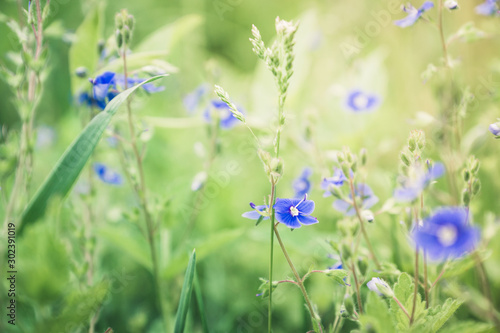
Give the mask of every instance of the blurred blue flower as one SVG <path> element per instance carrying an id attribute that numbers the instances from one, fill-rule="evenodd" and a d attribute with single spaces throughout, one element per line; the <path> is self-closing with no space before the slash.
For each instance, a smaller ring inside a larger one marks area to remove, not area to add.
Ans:
<path id="1" fill-rule="evenodd" d="M 444 260 L 448 258 L 457 258 L 474 249 L 479 240 L 480 234 L 479 229 L 469 225 L 468 220 L 468 213 L 466 209 L 462 207 L 442 207 L 435 211 L 433 215 L 425 219 L 422 226 L 413 230 L 413 238 L 418 246 L 427 252 L 430 258 L 436 260 Z"/>
<path id="2" fill-rule="evenodd" d="M 485 2 L 475 7 L 475 10 L 477 14 L 487 16 L 499 15 L 498 7 L 496 3 L 498 1 L 496 0 L 486 0 Z"/>
<path id="3" fill-rule="evenodd" d="M 355 89 L 348 93 L 346 101 L 346 105 L 347 109 L 356 113 L 361 112 L 369 112 L 373 111 L 379 107 L 380 103 L 380 99 L 377 95 L 365 92 L 361 90 Z"/>
<path id="4" fill-rule="evenodd" d="M 119 94 L 120 91 L 125 89 L 125 77 L 112 72 L 105 72 L 98 76 L 94 79 L 88 80 L 93 84 L 92 92 L 92 96 L 85 92 L 81 93 L 78 98 L 79 104 L 83 105 L 94 106 L 104 111 L 106 104 Z M 166 88 L 163 86 L 156 86 L 151 83 L 146 83 L 140 88 L 149 93 L 160 92 Z M 131 87 L 146 80 L 146 79 L 135 77 L 127 77 L 127 87 Z"/>
<path id="5" fill-rule="evenodd" d="M 229 129 L 235 126 L 239 121 L 232 113 L 228 105 L 222 101 L 213 99 L 210 103 L 210 106 L 205 110 L 204 115 L 204 119 L 209 123 L 212 119 L 212 113 L 217 112 L 220 119 L 220 127 L 224 129 Z"/>
<path id="6" fill-rule="evenodd" d="M 99 179 L 105 183 L 113 185 L 120 185 L 123 183 L 122 178 L 122 176 L 118 173 L 112 170 L 105 165 L 101 163 L 95 163 L 93 166 L 94 170 L 97 175 Z"/>
<path id="7" fill-rule="evenodd" d="M 418 198 L 420 194 L 425 188 L 429 186 L 430 182 L 444 175 L 445 171 L 445 166 L 441 163 L 436 163 L 433 165 L 428 165 L 425 171 L 418 168 L 413 168 L 415 174 L 412 179 L 406 180 L 404 186 L 395 190 L 394 196 L 397 201 L 404 202 L 410 202 Z"/>
<path id="8" fill-rule="evenodd" d="M 53 145 L 57 137 L 56 130 L 55 132 L 54 128 L 46 125 L 40 125 L 36 130 L 36 139 L 35 146 L 36 148 L 40 148 L 47 147 Z"/>
<path id="9" fill-rule="evenodd" d="M 269 219 L 269 216 L 264 216 L 259 213 L 260 212 L 264 212 L 270 207 L 267 205 L 258 205 L 258 206 L 253 203 L 250 203 L 250 207 L 254 210 L 247 212 L 243 213 L 242 216 L 249 219 L 258 220 L 262 215 L 264 220 L 267 219 Z"/>
<path id="10" fill-rule="evenodd" d="M 411 26 L 421 17 L 424 12 L 434 7 L 434 3 L 430 1 L 426 1 L 418 10 L 410 4 L 409 4 L 403 8 L 404 11 L 409 14 L 405 18 L 395 21 L 394 24 L 399 26 L 403 28 L 410 26 Z"/>
<path id="11" fill-rule="evenodd" d="M 333 265 L 328 267 L 329 270 L 332 270 L 343 269 L 342 261 L 339 261 L 337 262 Z"/>
<path id="12" fill-rule="evenodd" d="M 311 183 L 309 179 L 312 173 L 312 169 L 310 168 L 304 168 L 303 172 L 302 173 L 298 178 L 293 181 L 292 186 L 294 190 L 295 194 L 295 198 L 301 198 L 305 196 L 305 195 L 309 193 L 311 187 Z"/>
<path id="13" fill-rule="evenodd" d="M 378 197 L 374 195 L 374 194 L 370 187 L 366 184 L 360 183 L 355 186 L 355 194 L 359 210 L 360 209 L 369 209 L 379 201 Z M 338 199 L 333 203 L 333 207 L 338 211 L 348 216 L 353 216 L 356 212 L 351 202 L 346 201 L 342 199 Z M 349 194 L 350 201 L 352 201 L 352 196 L 353 195 Z"/>
<path id="14" fill-rule="evenodd" d="M 325 192 L 323 196 L 323 197 L 327 197 L 332 195 L 331 190 L 331 186 L 335 187 L 342 186 L 347 179 L 343 172 L 340 168 L 334 168 L 334 173 L 332 177 L 324 178 L 321 184 L 321 188 L 326 191 Z"/>
<path id="15" fill-rule="evenodd" d="M 444 6 L 449 10 L 454 10 L 459 8 L 457 1 L 451 0 L 447 0 L 446 2 L 445 0 Z"/>
<path id="16" fill-rule="evenodd" d="M 496 136 L 500 136 L 500 122 L 498 122 L 489 125 L 489 130 L 492 134 Z"/>
<path id="17" fill-rule="evenodd" d="M 282 199 L 278 198 L 274 207 L 276 219 L 287 226 L 294 229 L 299 228 L 303 225 L 308 225 L 318 223 L 318 219 L 309 215 L 314 211 L 315 203 L 311 200 L 307 200 L 307 195 L 302 199 Z"/>
<path id="18" fill-rule="evenodd" d="M 202 84 L 195 89 L 195 90 L 188 94 L 183 98 L 183 102 L 184 106 L 190 114 L 194 113 L 199 105 L 201 100 L 205 96 L 208 91 L 208 87 L 207 84 Z"/>

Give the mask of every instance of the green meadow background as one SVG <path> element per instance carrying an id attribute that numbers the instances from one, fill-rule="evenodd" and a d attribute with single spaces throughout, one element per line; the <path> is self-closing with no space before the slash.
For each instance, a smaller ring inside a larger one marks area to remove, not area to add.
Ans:
<path id="1" fill-rule="evenodd" d="M 283 133 L 281 150 L 286 170 L 278 185 L 278 198 L 293 196 L 292 181 L 307 167 L 313 167 L 311 199 L 317 204 L 314 214 L 321 223 L 291 232 L 281 225 L 281 235 L 301 275 L 311 267 L 322 269 L 334 264 L 327 240 L 339 241 L 336 223 L 343 216 L 331 207 L 332 198 L 323 198 L 319 182 L 332 172 L 334 153 L 347 145 L 356 153 L 363 147 L 368 150 L 367 181 L 381 201 L 373 209 L 378 211 L 396 187 L 399 157 L 411 129 L 424 129 L 427 139 L 427 157 L 440 161 L 441 97 L 432 78 L 425 83 L 421 75 L 429 63 L 440 64 L 442 52 L 438 31 L 432 23 L 420 22 L 404 30 L 392 22 L 405 16 L 398 9 L 401 2 L 358 0 L 345 1 L 181 0 L 102 1 L 52 0 L 52 15 L 46 29 L 47 69 L 35 124 L 53 127 L 56 133 L 55 142 L 35 150 L 32 194 L 70 143 L 82 129 L 79 113 L 88 111 L 75 105 L 75 85 L 90 88 L 90 84 L 74 76 L 75 61 L 88 55 L 69 56 L 79 26 L 92 15 L 100 13 L 99 34 L 105 40 L 114 34 L 114 14 L 124 7 L 136 18 L 132 52 L 157 31 L 163 31 L 145 46 L 167 52 L 162 58 L 177 69 L 160 82 L 167 88 L 158 94 L 135 96 L 132 105 L 137 119 L 143 119 L 153 133 L 144 162 L 150 197 L 168 201 L 159 229 L 161 271 L 170 315 L 173 322 L 189 254 L 196 247 L 198 273 L 210 332 L 264 332 L 267 327 L 267 301 L 257 297 L 260 277 L 268 277 L 269 232 L 265 221 L 256 228 L 254 222 L 241 217 L 251 201 L 261 204 L 271 189 L 245 126 L 220 131 L 218 150 L 196 222 L 187 228 L 196 194 L 190 189 L 193 178 L 205 165 L 195 147 L 211 148 L 208 126 L 201 120 L 204 107 L 214 95 L 211 90 L 215 83 L 225 88 L 237 105 L 242 106 L 252 127 L 268 142 L 273 139 L 270 124 L 277 112 L 276 91 L 272 76 L 253 53 L 249 40 L 252 23 L 259 28 L 266 43 L 273 42 L 275 17 L 301 22 L 296 38 L 295 70 L 285 108 L 287 122 Z M 96 181 L 95 212 L 96 254 L 95 289 L 88 290 L 79 280 L 83 259 L 73 255 L 82 213 L 81 202 L 73 191 L 58 210 L 52 209 L 45 218 L 30 226 L 17 238 L 18 290 L 17 326 L 13 329 L 2 315 L 0 329 L 10 332 L 60 332 L 88 332 L 86 313 L 106 294 L 96 326 L 96 333 L 111 327 L 117 332 L 158 332 L 160 324 L 153 287 L 149 249 L 142 233 L 143 221 L 132 218 L 136 200 L 128 184 L 116 188 Z M 498 92 L 500 81 L 498 18 L 479 16 L 473 10 L 481 1 L 460 1 L 460 10 L 444 13 L 445 35 L 450 36 L 468 21 L 487 33 L 489 38 L 470 43 L 455 41 L 448 50 L 455 63 L 454 80 L 462 90 L 468 85 L 475 98 L 465 118 L 461 151 L 480 158 L 482 189 L 470 208 L 478 226 L 497 226 L 500 213 L 499 144 L 487 130 L 500 114 Z M 393 261 L 399 270 L 412 272 L 413 248 L 401 231 L 399 214 L 380 214 L 368 228 L 376 252 L 383 261 Z M 274 332 L 305 332 L 311 328 L 299 289 L 284 284 L 275 291 Z M 346 288 L 323 276 L 314 276 L 305 284 L 326 326 L 335 319 L 335 296 Z M 381 95 L 382 106 L 370 114 L 354 114 L 344 109 L 345 92 L 357 87 Z M 483 238 L 490 242 L 486 267 L 498 309 L 500 302 L 500 243 L 494 229 L 483 230 Z M 14 102 L 16 97 L 5 82 L 0 79 L 0 125 L 16 131 L 20 125 Z M 193 116 L 183 106 L 184 96 L 205 82 L 210 92 Z M 0 25 L 0 65 L 9 67 L 8 52 L 19 50 L 4 22 Z M 92 158 L 119 170 L 118 152 L 103 139 Z M 285 279 L 292 276 L 281 252 L 275 247 L 275 279 Z M 187 332 L 202 332 L 198 311 L 194 307 L 189 315 Z M 480 320 L 465 303 L 452 320 Z M 473 269 L 464 272 L 459 282 L 477 289 L 478 279 Z M 1 0 L 0 12 L 16 18 L 17 10 L 15 1 Z M 440 197 L 429 197 L 428 209 L 444 204 Z M 112 122 L 125 122 L 123 106 Z M 435 187 L 447 192 L 446 178 L 441 178 Z M 182 126 L 172 126 L 168 118 L 183 118 Z M 148 117 L 165 117 L 165 123 L 148 122 Z M 3 301 L 8 283 L 3 280 L 0 289 Z M 434 7 L 427 16 L 435 21 L 438 13 Z M 88 54 L 97 53 L 97 45 L 88 45 Z M 1 185 L 11 187 L 12 177 Z M 369 291 L 363 284 L 363 295 Z"/>

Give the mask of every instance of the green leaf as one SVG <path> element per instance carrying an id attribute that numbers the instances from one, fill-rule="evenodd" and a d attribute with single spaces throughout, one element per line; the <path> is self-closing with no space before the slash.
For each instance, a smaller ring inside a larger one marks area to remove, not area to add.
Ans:
<path id="1" fill-rule="evenodd" d="M 344 280 L 349 274 L 347 270 L 339 269 L 334 269 L 332 270 L 326 270 L 325 273 L 327 276 L 331 278 L 336 282 L 343 286 L 347 285 L 345 281 Z"/>
<path id="2" fill-rule="evenodd" d="M 194 249 L 192 253 L 187 267 L 183 285 L 181 293 L 180 300 L 177 312 L 174 333 L 180 333 L 184 332 L 185 324 L 190 303 L 193 286 L 193 282 L 195 274 L 196 253 Z"/>
<path id="3" fill-rule="evenodd" d="M 437 332 L 463 303 L 463 301 L 450 298 L 448 298 L 443 305 L 439 305 L 435 307 L 429 309 L 428 314 L 426 318 L 427 326 L 431 332 Z"/>
<path id="4" fill-rule="evenodd" d="M 55 196 L 65 197 L 77 179 L 100 139 L 109 122 L 120 106 L 132 93 L 144 84 L 154 81 L 167 75 L 160 75 L 149 79 L 121 93 L 108 103 L 104 111 L 100 112 L 85 128 L 67 149 L 63 154 L 34 196 L 23 213 L 19 230 L 20 234 L 25 226 L 35 222 L 36 220 L 44 215 L 48 201 Z"/>
<path id="5" fill-rule="evenodd" d="M 397 282 L 394 287 L 394 293 L 396 297 L 411 315 L 412 310 L 413 306 L 413 302 L 414 284 L 411 277 L 406 273 L 402 273 L 399 277 Z M 403 311 L 399 305 L 392 299 L 390 302 L 391 304 L 391 312 L 396 321 L 396 327 L 400 330 L 408 330 L 410 325 L 409 324 L 409 320 L 407 316 Z M 417 310 L 421 304 L 420 297 L 417 293 L 417 307 L 415 313 L 415 317 L 418 313 Z"/>
<path id="6" fill-rule="evenodd" d="M 101 37 L 102 28 L 104 25 L 104 20 L 103 15 L 105 2 L 101 1 L 98 5 L 94 6 L 85 16 L 85 19 L 75 32 L 75 41 L 73 42 L 69 51 L 69 67 L 71 78 L 72 95 L 76 95 L 80 86 L 84 84 L 88 85 L 87 79 L 78 78 L 75 74 L 75 72 L 78 67 L 85 67 L 90 74 L 96 70 L 99 57 L 98 50 L 98 44 Z"/>
<path id="7" fill-rule="evenodd" d="M 451 325 L 448 325 L 443 329 L 438 332 L 445 333 L 458 333 L 456 332 L 463 333 L 492 333 L 496 332 L 494 325 L 487 323 L 483 323 L 470 320 L 472 321 L 463 321 L 457 322 Z"/>
<path id="8" fill-rule="evenodd" d="M 393 324 L 393 318 L 392 318 L 387 305 L 385 301 L 379 296 L 375 292 L 370 292 L 367 297 L 367 299 L 364 308 L 365 312 L 364 314 L 360 314 L 359 319 L 360 322 L 364 328 L 372 327 L 370 331 L 374 332 L 395 333 L 396 331 Z"/>

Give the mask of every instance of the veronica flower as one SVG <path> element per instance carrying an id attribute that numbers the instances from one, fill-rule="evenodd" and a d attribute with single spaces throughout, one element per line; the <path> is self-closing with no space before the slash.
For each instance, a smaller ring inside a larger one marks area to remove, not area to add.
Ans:
<path id="1" fill-rule="evenodd" d="M 475 7 L 475 9 L 476 13 L 480 15 L 489 16 L 498 15 L 498 10 L 497 3 L 496 5 L 497 0 L 486 0 L 485 2 Z"/>
<path id="2" fill-rule="evenodd" d="M 113 185 L 121 185 L 123 181 L 121 175 L 118 173 L 109 168 L 105 165 L 101 163 L 95 163 L 93 166 L 94 170 L 97 175 L 99 179 L 105 183 Z"/>
<path id="3" fill-rule="evenodd" d="M 446 2 L 445 0 L 444 6 L 449 10 L 454 10 L 459 8 L 457 1 L 451 0 L 447 0 Z"/>
<path id="4" fill-rule="evenodd" d="M 418 198 L 420 194 L 425 188 L 429 186 L 430 182 L 444 175 L 445 171 L 445 166 L 441 163 L 436 163 L 428 168 L 425 172 L 420 168 L 417 167 L 410 169 L 414 171 L 413 179 L 409 179 L 405 182 L 404 186 L 395 190 L 394 195 L 395 199 L 401 202 L 410 202 Z"/>
<path id="5" fill-rule="evenodd" d="M 410 4 L 409 4 L 403 8 L 404 12 L 408 13 L 407 17 L 404 18 L 400 20 L 395 21 L 394 24 L 399 26 L 403 28 L 410 26 L 411 26 L 421 17 L 424 12 L 434 7 L 434 3 L 430 1 L 426 1 L 418 10 L 415 8 Z"/>
<path id="6" fill-rule="evenodd" d="M 295 194 L 295 198 L 301 198 L 305 196 L 310 191 L 311 185 L 309 178 L 310 177 L 312 173 L 312 169 L 310 168 L 305 168 L 302 173 L 301 176 L 294 180 L 292 184 Z"/>
<path id="7" fill-rule="evenodd" d="M 235 126 L 239 121 L 233 114 L 230 109 L 226 103 L 219 100 L 212 100 L 209 107 L 205 110 L 204 114 L 204 118 L 207 122 L 211 121 L 213 112 L 217 112 L 220 120 L 220 124 L 221 128 L 225 129 L 229 129 Z"/>
<path id="8" fill-rule="evenodd" d="M 378 197 L 374 195 L 374 194 L 370 187 L 366 184 L 360 183 L 355 186 L 355 190 L 356 202 L 360 210 L 369 209 L 379 201 Z M 352 196 L 353 195 L 349 194 L 350 202 L 342 199 L 338 199 L 333 203 L 333 207 L 338 211 L 345 214 L 347 216 L 352 216 L 356 213 L 355 209 L 352 204 Z"/>
<path id="9" fill-rule="evenodd" d="M 492 134 L 496 136 L 500 136 L 500 122 L 498 122 L 489 125 L 489 130 Z"/>
<path id="10" fill-rule="evenodd" d="M 425 250 L 431 259 L 438 260 L 443 260 L 447 258 L 457 258 L 474 249 L 479 239 L 479 229 L 469 225 L 468 220 L 468 213 L 466 209 L 461 207 L 442 207 L 435 211 L 433 215 L 425 219 L 422 226 L 413 230 L 413 238 L 417 246 Z"/>
<path id="11" fill-rule="evenodd" d="M 187 110 L 189 113 L 193 113 L 197 108 L 204 95 L 208 92 L 208 89 L 207 84 L 203 84 L 198 87 L 192 92 L 188 94 L 183 98 L 183 102 L 184 106 Z"/>
<path id="12" fill-rule="evenodd" d="M 323 196 L 323 197 L 327 197 L 332 195 L 331 190 L 332 186 L 335 187 L 342 186 L 347 179 L 343 172 L 340 168 L 334 168 L 334 173 L 332 177 L 324 178 L 321 184 L 321 188 L 326 191 L 325 192 Z"/>
<path id="13" fill-rule="evenodd" d="M 355 89 L 349 92 L 347 96 L 346 105 L 347 109 L 356 113 L 361 112 L 369 112 L 373 111 L 379 107 L 380 103 L 380 99 L 377 95 L 365 92 L 364 91 Z"/>
<path id="14" fill-rule="evenodd" d="M 274 206 L 275 214 L 277 221 L 284 224 L 289 227 L 294 229 L 299 228 L 303 225 L 308 225 L 318 223 L 318 219 L 309 215 L 314 211 L 315 205 L 312 200 L 307 200 L 307 195 L 305 195 L 303 199 L 282 199 L 278 198 Z"/>
<path id="15" fill-rule="evenodd" d="M 87 93 L 80 94 L 79 99 L 79 104 L 86 104 L 90 106 L 95 106 L 103 110 L 108 102 L 118 95 L 120 91 L 125 89 L 125 86 L 130 87 L 143 82 L 147 79 L 135 77 L 127 77 L 127 85 L 125 85 L 125 77 L 112 72 L 105 72 L 94 79 L 88 80 L 93 84 L 92 97 Z M 164 90 L 164 86 L 156 86 L 151 83 L 146 83 L 141 88 L 148 93 L 152 93 Z"/>
<path id="16" fill-rule="evenodd" d="M 250 205 L 253 210 L 248 212 L 243 213 L 242 216 L 243 217 L 250 219 L 257 220 L 262 217 L 263 217 L 264 220 L 269 218 L 269 216 L 262 215 L 261 213 L 265 213 L 269 207 L 268 205 L 258 205 L 258 206 L 253 203 L 250 203 Z"/>

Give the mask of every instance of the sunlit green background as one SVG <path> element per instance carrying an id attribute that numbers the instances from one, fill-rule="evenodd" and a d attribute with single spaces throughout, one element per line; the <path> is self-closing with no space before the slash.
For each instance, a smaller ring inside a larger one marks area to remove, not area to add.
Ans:
<path id="1" fill-rule="evenodd" d="M 222 85 L 245 111 L 250 123 L 269 143 L 272 138 L 270 123 L 276 112 L 276 91 L 272 76 L 252 52 L 249 40 L 251 24 L 258 26 L 266 43 L 273 42 L 275 17 L 301 21 L 297 36 L 295 70 L 286 107 L 287 121 L 282 142 L 285 173 L 278 186 L 278 197 L 293 196 L 291 183 L 306 166 L 314 168 L 312 198 L 320 224 L 291 231 L 281 226 L 282 238 L 302 275 L 311 267 L 321 270 L 334 263 L 326 239 L 339 240 L 335 222 L 343 216 L 331 208 L 332 198 L 322 198 L 321 179 L 332 171 L 334 152 L 347 145 L 356 153 L 363 147 L 368 149 L 367 181 L 380 199 L 375 211 L 390 197 L 396 184 L 400 153 L 411 129 L 424 129 L 428 139 L 427 157 L 440 161 L 439 131 L 441 98 L 434 79 L 424 83 L 421 74 L 429 64 L 441 65 L 442 51 L 436 24 L 422 21 L 404 30 L 391 23 L 405 14 L 393 12 L 400 2 L 359 0 L 343 1 L 183 0 L 106 1 L 102 39 L 108 39 L 114 32 L 114 14 L 124 7 L 137 18 L 132 51 L 150 34 L 189 15 L 195 24 L 165 37 L 161 50 L 173 45 L 164 59 L 179 69 L 160 83 L 166 86 L 165 92 L 136 98 L 133 103 L 137 118 L 144 116 L 188 119 L 188 128 L 155 127 L 145 158 L 146 179 L 151 197 L 171 199 L 159 226 L 162 274 L 173 321 L 189 253 L 195 247 L 198 253 L 198 271 L 211 332 L 265 332 L 267 325 L 267 301 L 256 297 L 260 277 L 268 277 L 269 234 L 266 222 L 255 228 L 254 223 L 241 217 L 251 201 L 261 204 L 271 189 L 245 126 L 220 131 L 220 151 L 214 162 L 206 198 L 191 234 L 183 240 L 195 194 L 190 189 L 192 180 L 206 162 L 195 153 L 195 143 L 211 148 L 207 126 L 201 121 L 203 104 L 195 115 L 188 114 L 181 100 L 202 83 Z M 137 204 L 128 184 L 116 188 L 97 182 L 96 209 L 97 256 L 95 281 L 108 280 L 111 287 L 102 308 L 95 332 L 103 332 L 110 326 L 117 332 L 158 332 L 159 326 L 151 275 L 143 263 L 150 260 L 147 244 L 142 235 L 143 221 L 131 222 L 126 218 Z M 83 261 L 70 255 L 81 211 L 81 201 L 72 193 L 61 210 L 27 229 L 18 239 L 19 291 L 18 325 L 14 332 L 53 332 L 48 328 L 61 317 L 70 322 L 63 332 L 84 332 L 88 321 L 59 316 L 66 311 L 77 313 L 89 300 L 71 296 L 81 288 L 75 276 Z M 460 10 L 444 13 L 445 34 L 450 36 L 469 20 L 492 37 L 472 43 L 453 42 L 448 49 L 454 63 L 453 79 L 461 91 L 468 85 L 476 98 L 466 116 L 461 150 L 465 155 L 474 154 L 481 160 L 482 191 L 471 206 L 475 222 L 482 226 L 500 216 L 498 159 L 500 147 L 486 128 L 500 116 L 498 105 L 499 71 L 499 19 L 475 15 L 474 8 L 480 1 L 460 1 Z M 35 150 L 33 192 L 82 127 L 73 96 L 68 52 L 76 30 L 98 1 L 52 0 L 53 12 L 47 31 L 48 64 L 36 124 L 52 126 L 58 135 L 54 144 Z M 398 215 L 382 214 L 368 228 L 377 252 L 384 261 L 394 261 L 400 270 L 412 272 L 412 248 L 401 231 Z M 275 292 L 274 332 L 304 332 L 311 328 L 299 289 L 284 284 Z M 314 276 L 306 284 L 326 326 L 335 319 L 334 293 L 343 293 L 343 287 L 324 276 Z M 345 92 L 357 87 L 379 94 L 383 100 L 381 107 L 371 114 L 352 114 L 344 108 Z M 14 103 L 15 96 L 4 81 L 0 81 L 0 123 L 15 131 L 20 126 Z M 486 266 L 495 296 L 500 294 L 500 242 L 492 242 Z M 93 158 L 119 170 L 116 151 L 102 140 Z M 293 276 L 277 246 L 275 253 L 275 280 Z M 0 42 L 0 64 L 8 67 L 7 53 L 18 49 L 12 39 L 1 37 Z M 13 17 L 18 16 L 15 1 L 0 1 L 0 12 Z M 187 332 L 202 332 L 198 312 L 191 311 Z M 476 288 L 479 280 L 472 269 L 464 273 L 460 282 Z M 464 304 L 454 317 L 464 320 L 479 320 Z M 447 202 L 432 195 L 427 202 L 429 210 Z M 9 29 L 0 23 L 0 36 L 9 36 Z M 445 177 L 435 187 L 447 191 Z M 434 8 L 427 17 L 435 22 L 437 13 Z M 97 52 L 97 45 L 88 45 L 88 53 Z M 228 165 L 237 165 L 236 172 L 227 172 Z M 114 122 L 123 122 L 125 117 L 119 113 Z"/>

